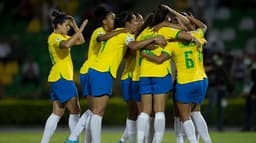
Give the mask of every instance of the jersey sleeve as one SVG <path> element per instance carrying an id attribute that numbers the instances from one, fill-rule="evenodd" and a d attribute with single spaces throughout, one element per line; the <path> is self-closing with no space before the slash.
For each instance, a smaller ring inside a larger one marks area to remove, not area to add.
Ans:
<path id="1" fill-rule="evenodd" d="M 53 37 L 52 41 L 54 46 L 59 47 L 60 47 L 60 43 L 65 40 L 64 37 L 61 36 L 61 35 L 57 35 Z M 70 38 L 69 36 L 68 38 Z"/>
<path id="2" fill-rule="evenodd" d="M 99 41 L 98 38 L 103 35 L 105 34 L 101 31 L 98 31 L 96 34 L 96 40 Z"/>

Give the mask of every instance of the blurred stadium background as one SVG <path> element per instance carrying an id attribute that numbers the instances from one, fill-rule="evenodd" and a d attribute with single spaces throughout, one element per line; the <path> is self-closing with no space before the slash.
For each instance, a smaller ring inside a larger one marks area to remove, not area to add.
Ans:
<path id="1" fill-rule="evenodd" d="M 79 69 L 86 58 L 89 38 L 91 34 L 94 20 L 93 13 L 94 6 L 101 4 L 115 11 L 130 10 L 134 10 L 143 14 L 144 16 L 155 8 L 159 3 L 166 3 L 178 11 L 192 11 L 196 17 L 204 21 L 208 26 L 207 38 L 208 42 L 204 49 L 205 65 L 208 70 L 209 81 L 210 83 L 207 97 L 202 110 L 210 126 L 221 132 L 226 127 L 235 127 L 247 131 L 255 129 L 255 120 L 256 100 L 249 92 L 254 81 L 251 75 L 256 61 L 256 33 L 255 29 L 256 19 L 256 0 L 150 0 L 11 0 L 0 0 L 0 17 L 1 15 L 0 30 L 0 126 L 15 125 L 29 126 L 34 125 L 40 125 L 41 128 L 51 111 L 51 103 L 49 100 L 49 87 L 47 83 L 47 78 L 51 65 L 48 53 L 47 40 L 48 34 L 52 31 L 49 16 L 50 13 L 54 8 L 74 16 L 78 23 L 85 18 L 89 18 L 89 23 L 84 33 L 87 40 L 85 45 L 72 48 L 72 56 L 75 68 L 75 80 L 79 90 Z M 107 125 L 124 125 L 125 113 L 121 110 L 125 108 L 125 104 L 122 100 L 119 81 L 115 82 L 113 90 L 113 95 L 114 99 L 110 102 L 104 121 Z M 168 100 L 168 113 L 172 113 L 171 108 L 172 102 Z M 114 109 L 117 114 L 117 108 L 121 112 L 119 117 L 113 116 Z M 83 98 L 81 102 L 83 108 L 87 108 Z M 63 119 L 63 126 L 68 121 Z M 114 122 L 108 121 L 114 118 Z"/>

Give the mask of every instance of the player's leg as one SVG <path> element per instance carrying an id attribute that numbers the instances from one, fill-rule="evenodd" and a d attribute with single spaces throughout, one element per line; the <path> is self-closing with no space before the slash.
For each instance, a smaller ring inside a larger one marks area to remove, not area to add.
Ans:
<path id="1" fill-rule="evenodd" d="M 91 99 L 92 97 L 91 96 L 87 96 L 86 99 L 87 99 L 88 107 L 89 107 L 86 111 L 87 116 L 85 115 L 87 117 L 86 121 L 85 125 L 86 123 L 85 128 L 85 138 L 84 143 L 90 143 L 91 141 L 91 134 L 90 130 L 91 132 L 90 126 L 90 122 L 92 113 L 91 108 Z"/>
<path id="2" fill-rule="evenodd" d="M 122 137 L 119 142 L 125 142 L 129 137 L 130 143 L 135 143 L 136 137 L 136 122 L 138 114 L 138 110 L 136 102 L 132 100 L 128 100 L 130 101 L 127 101 L 128 109 L 128 115 L 126 121 L 126 127 Z"/>
<path id="3" fill-rule="evenodd" d="M 190 82 L 192 83 L 182 84 L 177 83 L 176 88 L 176 92 L 175 97 L 176 103 L 179 113 L 180 118 L 182 122 L 182 126 L 190 143 L 197 143 L 196 135 L 195 131 L 195 127 L 192 120 L 191 119 L 191 103 L 197 103 L 200 97 L 201 92 L 200 93 L 194 92 L 197 91 L 201 91 L 201 86 L 201 82 Z"/>
<path id="4" fill-rule="evenodd" d="M 166 94 L 157 94 L 155 95 L 154 96 L 154 109 L 155 113 L 154 126 L 154 139 L 155 143 L 161 143 L 162 141 L 165 130 L 165 116 L 164 111 L 165 113 L 166 98 Z"/>
<path id="5" fill-rule="evenodd" d="M 112 92 L 113 78 L 110 72 L 101 72 L 91 69 L 89 69 L 89 88 L 91 91 L 92 98 L 91 99 L 91 110 L 93 113 L 91 117 L 90 124 L 90 128 L 92 140 L 93 143 L 100 143 L 101 141 L 102 120 L 109 98 L 110 95 L 111 97 Z"/>
<path id="6" fill-rule="evenodd" d="M 97 97 L 93 97 L 92 100 L 92 111 L 93 113 L 91 117 L 90 124 L 91 133 L 92 141 L 94 143 L 100 143 L 101 141 L 101 137 L 102 123 L 102 119 L 108 102 L 109 98 L 108 94 L 103 96 Z"/>
<path id="7" fill-rule="evenodd" d="M 199 101 L 199 104 L 196 104 L 195 108 L 192 111 L 192 115 L 191 113 L 192 119 L 196 128 L 197 133 L 201 136 L 204 142 L 205 143 L 210 143 L 212 142 L 210 136 L 209 137 L 208 127 L 206 122 L 204 118 L 201 113 L 201 104 L 203 101 L 206 94 L 207 89 L 208 85 L 208 80 L 206 77 L 205 79 L 201 81 L 202 85 L 202 92 L 201 97 Z"/>
<path id="8" fill-rule="evenodd" d="M 123 79 L 121 81 L 122 93 L 124 101 L 126 102 L 128 109 L 128 117 L 129 115 L 129 103 L 127 102 L 131 101 L 132 97 L 131 99 L 132 82 L 131 78 L 127 77 L 129 78 Z M 129 119 L 127 116 L 125 129 L 119 141 L 117 142 L 119 143 L 123 143 L 127 141 L 129 137 L 128 132 L 128 127 Z"/>
<path id="9" fill-rule="evenodd" d="M 206 121 L 205 121 L 203 116 L 202 115 L 200 111 L 200 104 L 197 104 L 194 110 L 193 110 L 191 115 L 192 117 L 193 122 L 196 128 L 196 130 L 201 137 L 203 139 L 204 143 L 211 143 L 211 139 L 209 135 L 208 128 Z"/>
<path id="10" fill-rule="evenodd" d="M 77 97 L 77 90 L 73 81 L 69 81 L 64 79 L 61 79 L 56 82 L 54 82 L 50 83 L 51 93 L 51 99 L 53 102 L 53 112 L 47 120 L 43 137 L 41 142 L 44 143 L 45 143 L 49 142 L 50 138 L 55 131 L 58 123 L 59 119 L 63 116 L 65 108 L 65 104 L 71 100 Z M 74 113 L 78 113 L 78 115 L 80 111 L 80 107 L 77 112 L 72 112 Z"/>
<path id="11" fill-rule="evenodd" d="M 53 109 L 52 113 L 48 118 L 46 122 L 43 135 L 41 141 L 41 143 L 47 143 L 49 142 L 51 137 L 54 133 L 57 127 L 57 125 L 60 119 L 63 115 L 65 110 L 65 107 L 63 103 L 62 105 L 59 101 L 55 100 L 54 102 L 53 100 Z"/>
<path id="12" fill-rule="evenodd" d="M 78 141 L 79 137 L 81 133 L 86 127 L 87 126 L 91 116 L 92 116 L 92 112 L 90 110 L 86 110 L 82 115 L 77 123 L 75 127 L 68 138 L 68 140 L 66 142 L 68 143 L 72 141 Z"/>
<path id="13" fill-rule="evenodd" d="M 66 107 L 69 111 L 70 112 L 69 119 L 69 123 L 68 121 L 70 130 L 71 133 L 74 129 L 80 117 L 80 106 L 79 102 L 78 97 L 74 97 L 66 103 Z"/>
<path id="14" fill-rule="evenodd" d="M 173 99 L 173 104 L 174 120 L 174 130 L 176 137 L 176 142 L 179 143 L 184 143 L 186 138 L 186 136 L 184 132 L 184 130 L 182 126 L 182 121 L 181 123 L 180 117 L 176 103 L 175 97 L 176 91 L 174 87 L 172 99 Z"/>
<path id="15" fill-rule="evenodd" d="M 136 125 L 136 123 L 138 115 L 138 110 L 136 102 L 133 100 L 129 100 L 128 103 L 128 115 L 126 123 L 127 131 L 129 137 L 130 143 L 135 143 L 137 130 Z"/>
<path id="16" fill-rule="evenodd" d="M 152 94 L 144 94 L 146 95 L 142 95 L 141 98 L 142 111 L 139 115 L 137 121 L 137 137 L 138 143 L 144 143 L 145 133 L 146 135 L 146 129 L 150 127 L 148 127 L 149 125 L 150 114 L 152 111 Z"/>
<path id="17" fill-rule="evenodd" d="M 147 128 L 149 128 L 149 123 L 150 115 L 152 112 L 152 103 L 153 99 L 152 94 L 153 90 L 152 85 L 152 78 L 148 77 L 141 77 L 140 80 L 139 87 L 141 98 L 141 112 L 138 117 L 137 122 L 137 142 L 140 143 L 144 143 L 144 140 L 146 133 Z"/>

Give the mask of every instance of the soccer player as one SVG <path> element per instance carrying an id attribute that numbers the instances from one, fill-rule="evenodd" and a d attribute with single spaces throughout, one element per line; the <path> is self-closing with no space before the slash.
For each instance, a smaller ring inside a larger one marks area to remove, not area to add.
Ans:
<path id="1" fill-rule="evenodd" d="M 138 51 L 131 51 L 133 50 L 128 49 L 125 56 L 125 67 L 121 77 L 122 88 L 123 96 L 124 99 L 127 104 L 128 108 L 128 114 L 126 122 L 126 127 L 120 140 L 119 139 L 119 143 L 124 143 L 129 137 L 130 143 L 135 143 L 136 135 L 136 123 L 137 117 L 139 113 L 138 104 L 140 103 L 139 86 L 139 78 L 133 76 L 134 71 L 138 72 L 138 66 L 136 63 L 136 52 Z M 138 24 L 137 23 L 137 28 L 136 32 L 138 32 L 141 28 L 144 22 L 143 18 L 141 14 L 135 12 L 136 19 Z"/>
<path id="2" fill-rule="evenodd" d="M 191 119 L 190 118 L 191 111 L 190 104 L 197 102 L 200 100 L 200 95 L 202 91 L 202 84 L 201 82 L 202 78 L 197 70 L 196 63 L 195 63 L 198 57 L 197 56 L 196 51 L 197 53 L 197 48 L 195 43 L 174 42 L 170 42 L 166 48 L 165 48 L 168 53 L 171 57 L 175 63 L 177 70 L 177 78 L 176 91 L 175 98 L 181 121 L 183 122 L 182 125 L 185 131 L 186 135 L 191 143 L 197 143 L 197 141 L 195 133 L 195 128 Z M 150 56 L 149 54 L 145 53 L 142 55 L 147 58 L 158 63 L 162 63 L 164 60 L 162 59 L 168 59 L 168 55 L 162 56 L 157 57 L 155 56 Z"/>
<path id="3" fill-rule="evenodd" d="M 73 66 L 70 52 L 70 48 L 74 45 L 80 45 L 84 43 L 84 39 L 82 33 L 82 32 L 87 24 L 87 20 L 84 20 L 80 28 L 76 24 L 74 18 L 63 13 L 60 13 L 56 11 L 52 11 L 52 23 L 54 31 L 49 35 L 48 40 L 48 47 L 52 63 L 52 67 L 48 77 L 48 82 L 50 83 L 51 95 L 51 99 L 53 102 L 53 109 L 52 113 L 48 118 L 46 122 L 44 131 L 43 136 L 40 143 L 48 143 L 51 137 L 55 131 L 58 123 L 60 119 L 63 115 L 66 107 L 70 111 L 69 121 L 69 127 L 71 132 L 79 119 L 80 113 L 80 108 L 77 91 L 75 84 L 73 80 Z M 75 33 L 74 35 L 70 36 L 67 35 L 71 27 L 74 29 Z"/>
<path id="4" fill-rule="evenodd" d="M 165 126 L 165 117 L 164 113 L 167 93 L 172 89 L 172 84 L 171 69 L 170 62 L 165 60 L 161 64 L 150 61 L 145 58 L 141 58 L 140 81 L 140 90 L 142 105 L 142 112 L 138 118 L 138 127 L 137 131 L 138 137 L 138 143 L 142 143 L 144 140 L 145 132 L 148 127 L 149 117 L 152 112 L 155 112 L 154 131 L 155 131 L 154 136 L 154 142 L 158 143 L 161 142 L 164 134 Z M 154 30 L 156 25 L 161 23 L 166 20 L 169 15 L 169 10 L 161 6 L 159 6 L 155 14 L 154 18 L 152 22 L 141 34 L 145 34 L 141 38 L 146 38 L 155 35 L 162 35 L 168 40 L 176 39 L 180 39 L 189 41 L 194 38 L 188 33 L 174 28 L 166 27 L 161 27 L 157 33 Z M 146 53 L 150 55 L 154 55 L 158 56 L 167 52 L 163 48 L 159 47 L 154 50 L 145 50 Z"/>
<path id="5" fill-rule="evenodd" d="M 202 94 L 198 103 L 194 105 L 191 116 L 196 128 L 197 132 L 205 143 L 210 143 L 212 142 L 210 137 L 209 134 L 207 124 L 204 118 L 201 113 L 201 105 L 203 101 L 207 91 L 208 83 L 208 79 L 204 68 L 203 59 L 203 46 L 200 46 L 197 53 L 198 55 L 198 68 L 200 73 L 203 78 L 202 82 L 203 84 L 203 90 Z M 200 39 L 201 43 L 204 44 L 206 43 L 204 36 L 207 29 L 207 26 L 202 22 L 196 18 L 191 15 L 188 15 L 187 13 L 186 17 L 190 20 L 189 29 L 193 35 L 199 39 Z"/>
<path id="6" fill-rule="evenodd" d="M 91 65 L 95 60 L 101 47 L 105 44 L 107 40 L 116 35 L 123 31 L 122 30 L 112 31 L 114 27 L 114 25 L 115 13 L 106 9 L 106 8 L 102 6 L 98 6 L 95 10 L 95 17 L 97 17 L 97 22 L 95 23 L 97 28 L 94 31 L 91 37 L 89 46 L 88 55 L 88 59 L 85 61 L 80 70 L 80 80 L 83 96 L 86 97 L 88 102 L 89 108 L 81 117 L 81 118 L 73 131 L 69 136 L 69 140 L 77 140 L 77 139 L 84 128 L 85 128 L 86 132 L 86 142 L 91 142 L 90 128 L 89 123 L 90 118 L 92 114 L 91 110 L 91 101 L 88 90 L 88 70 Z"/>
<path id="7" fill-rule="evenodd" d="M 204 69 L 203 60 L 203 50 L 202 46 L 203 45 L 199 46 L 197 54 L 198 54 L 198 62 L 194 62 L 200 65 L 197 66 L 197 67 L 203 78 L 202 82 L 203 84 L 203 90 L 199 104 L 195 104 L 192 109 L 192 113 L 191 115 L 198 134 L 200 135 L 205 143 L 207 143 L 211 142 L 211 140 L 208 132 L 208 128 L 206 123 L 200 111 L 200 105 L 205 97 L 208 84 L 208 81 L 207 76 Z M 185 13 L 181 14 L 172 9 L 166 5 L 162 6 L 165 7 L 171 12 L 176 15 L 179 22 L 179 24 L 183 25 L 187 31 L 190 31 L 192 35 L 198 39 L 200 39 L 199 40 L 201 44 L 205 44 L 204 34 L 207 28 L 207 27 L 204 23 L 197 19 L 193 17 L 191 13 L 189 14 Z M 174 129 L 176 134 L 176 138 L 178 143 L 182 143 L 185 141 L 185 137 L 182 131 L 180 119 L 177 114 L 175 114 L 174 121 Z M 197 139 L 199 140 L 198 136 Z M 177 111 L 174 112 L 177 113 Z"/>
<path id="8" fill-rule="evenodd" d="M 104 114 L 108 101 L 112 91 L 112 85 L 113 81 L 117 74 L 117 71 L 124 55 L 126 53 L 127 47 L 131 49 L 136 50 L 149 44 L 155 42 L 161 45 L 165 40 L 161 37 L 157 37 L 142 41 L 138 42 L 134 41 L 134 36 L 132 35 L 136 30 L 137 23 L 136 18 L 133 12 L 126 12 L 119 15 L 115 20 L 115 26 L 119 28 L 123 28 L 124 32 L 117 35 L 109 39 L 104 46 L 100 48 L 99 52 L 95 61 L 91 65 L 88 70 L 89 86 L 88 90 L 91 102 L 91 110 L 93 113 L 89 124 L 91 132 L 92 142 L 95 143 L 101 143 L 101 138 L 102 118 Z M 66 143 L 74 143 L 78 142 L 78 140 L 67 140 Z"/>

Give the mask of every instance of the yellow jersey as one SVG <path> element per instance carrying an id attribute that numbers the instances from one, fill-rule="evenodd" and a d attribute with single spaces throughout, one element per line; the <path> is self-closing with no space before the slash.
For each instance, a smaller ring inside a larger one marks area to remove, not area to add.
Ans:
<path id="1" fill-rule="evenodd" d="M 124 80 L 128 78 L 132 78 L 132 74 L 134 70 L 136 61 L 136 52 L 134 51 L 130 51 L 132 50 L 126 52 L 130 52 L 125 54 L 128 54 L 127 57 L 124 58 L 125 60 L 124 59 L 125 63 L 125 67 L 121 77 L 121 80 Z"/>
<path id="2" fill-rule="evenodd" d="M 48 81 L 51 82 L 55 82 L 59 80 L 61 78 L 63 78 L 67 80 L 73 80 L 73 65 L 70 52 L 71 49 L 69 48 L 61 48 L 60 45 L 61 42 L 70 38 L 70 36 L 66 35 L 59 34 L 55 33 L 51 33 L 48 38 L 48 48 L 52 64 L 52 66 L 48 77 Z"/>
<path id="3" fill-rule="evenodd" d="M 132 72 L 132 81 L 139 81 L 140 77 L 140 58 L 141 60 L 140 55 L 140 50 L 136 50 L 135 61 L 134 65 L 135 63 L 134 68 Z"/>
<path id="4" fill-rule="evenodd" d="M 183 43 L 185 42 L 169 42 L 165 49 L 171 54 L 171 57 L 174 62 L 176 66 L 177 74 L 177 83 L 182 84 L 184 84 L 200 80 L 202 80 L 202 78 L 201 74 L 199 70 L 198 64 L 196 63 L 198 60 L 198 48 L 197 48 L 195 43 L 191 42 Z"/>
<path id="5" fill-rule="evenodd" d="M 128 42 L 134 41 L 134 35 L 133 35 L 129 33 L 121 33 L 111 38 L 104 44 L 100 50 L 96 59 L 92 64 L 91 67 L 92 68 L 98 71 L 103 72 L 109 72 L 112 74 L 113 78 L 116 78 L 117 71 L 122 60 L 126 52 L 127 46 L 130 43 Z"/>
<path id="6" fill-rule="evenodd" d="M 146 58 L 142 58 L 141 62 L 140 77 L 164 77 L 168 74 L 172 74 L 171 72 L 171 68 L 170 61 L 168 60 L 164 61 L 162 64 L 158 64 L 149 60 Z M 147 38 L 160 35 L 164 36 L 165 39 L 175 39 L 177 36 L 180 30 L 168 27 L 161 27 L 157 33 L 148 28 L 143 31 L 142 33 L 141 40 L 143 40 Z M 162 52 L 163 53 L 167 53 L 165 54 L 170 55 L 166 50 L 160 47 L 157 48 L 153 50 L 145 50 L 146 54 L 157 56 L 160 56 Z M 144 32 L 146 33 L 143 33 Z"/>
<path id="7" fill-rule="evenodd" d="M 191 30 L 191 34 L 199 40 L 202 45 L 199 49 L 198 47 L 198 53 L 197 51 L 198 57 L 198 62 L 196 62 L 200 65 L 198 65 L 200 73 L 201 73 L 203 78 L 207 78 L 207 76 L 204 68 L 203 57 L 203 46 L 206 42 L 205 38 L 204 37 L 204 31 L 200 28 L 196 29 L 198 30 L 192 31 Z"/>
<path id="8" fill-rule="evenodd" d="M 95 29 L 93 33 L 92 34 L 89 45 L 88 54 L 88 58 L 84 63 L 80 69 L 80 73 L 83 74 L 87 73 L 88 71 L 88 69 L 93 62 L 96 58 L 98 54 L 99 50 L 104 44 L 105 43 L 107 42 L 105 41 L 99 42 L 98 43 L 97 38 L 100 36 L 105 34 L 106 33 L 103 27 L 98 27 L 100 28 Z"/>
<path id="9" fill-rule="evenodd" d="M 140 77 L 140 67 L 142 58 L 140 54 L 140 50 L 141 51 L 139 48 L 137 51 L 136 49 L 135 61 L 134 70 L 133 68 L 132 75 L 132 80 L 135 81 L 139 81 Z M 148 29 L 149 31 L 149 28 L 147 28 L 144 30 L 136 37 L 136 41 L 139 41 L 147 39 L 153 36 L 154 35 L 150 36 L 151 35 L 144 36 L 147 32 Z M 152 34 L 154 34 L 153 31 Z"/>

